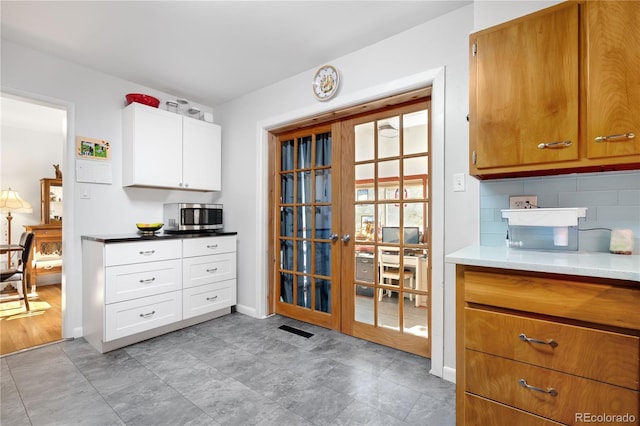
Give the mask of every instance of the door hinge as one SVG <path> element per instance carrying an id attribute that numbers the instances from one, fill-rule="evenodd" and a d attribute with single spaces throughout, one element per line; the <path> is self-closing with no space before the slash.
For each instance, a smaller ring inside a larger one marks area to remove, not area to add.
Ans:
<path id="1" fill-rule="evenodd" d="M 477 155 L 476 151 L 473 151 L 472 154 L 472 162 L 475 166 L 477 162 Z"/>
<path id="2" fill-rule="evenodd" d="M 473 43 L 472 46 L 472 55 L 475 57 L 477 54 L 477 43 Z"/>

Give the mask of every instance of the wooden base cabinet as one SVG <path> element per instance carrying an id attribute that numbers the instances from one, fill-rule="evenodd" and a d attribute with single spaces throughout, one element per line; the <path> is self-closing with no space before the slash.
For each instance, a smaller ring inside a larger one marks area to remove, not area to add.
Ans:
<path id="1" fill-rule="evenodd" d="M 25 231 L 34 233 L 32 260 L 27 266 L 27 274 L 29 283 L 33 289 L 37 282 L 39 277 L 51 275 L 60 275 L 62 271 L 62 262 L 63 258 L 62 247 L 62 222 L 53 222 L 53 223 L 34 225 L 25 225 Z"/>
<path id="2" fill-rule="evenodd" d="M 236 304 L 236 236 L 231 236 L 197 238 L 144 240 L 112 243 L 82 238 L 84 291 L 83 334 L 87 341 L 102 353 L 230 313 L 231 307 Z M 194 252 L 194 248 L 201 251 L 199 257 Z"/>
<path id="3" fill-rule="evenodd" d="M 640 317 L 637 312 L 640 305 L 640 283 L 627 281 L 573 277 L 457 265 L 457 425 L 502 425 L 506 424 L 533 425 L 579 424 L 586 421 L 591 424 L 613 424 L 612 419 L 626 419 L 637 425 L 640 417 Z"/>

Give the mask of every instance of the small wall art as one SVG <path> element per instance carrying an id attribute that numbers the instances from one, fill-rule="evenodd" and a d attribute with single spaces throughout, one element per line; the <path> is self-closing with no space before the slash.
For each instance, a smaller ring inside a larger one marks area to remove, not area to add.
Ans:
<path id="1" fill-rule="evenodd" d="M 97 160 L 110 160 L 110 145 L 108 141 L 79 136 L 76 139 L 76 154 L 77 158 Z"/>

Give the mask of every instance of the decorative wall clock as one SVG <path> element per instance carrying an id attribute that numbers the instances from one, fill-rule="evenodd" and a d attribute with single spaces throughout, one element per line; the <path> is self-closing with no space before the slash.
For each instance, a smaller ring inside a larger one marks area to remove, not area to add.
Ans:
<path id="1" fill-rule="evenodd" d="M 331 99 L 337 92 L 339 84 L 339 76 L 337 71 L 332 65 L 324 65 L 318 69 L 314 76 L 312 84 L 313 93 L 317 100 L 324 101 Z"/>

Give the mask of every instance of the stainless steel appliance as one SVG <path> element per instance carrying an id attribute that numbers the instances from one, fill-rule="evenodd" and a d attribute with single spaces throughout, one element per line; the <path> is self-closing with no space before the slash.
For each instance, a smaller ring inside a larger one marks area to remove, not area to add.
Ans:
<path id="1" fill-rule="evenodd" d="M 218 230 L 223 230 L 223 205 L 219 204 L 179 203 L 169 203 L 164 205 L 164 224 L 165 232 L 194 232 Z"/>

